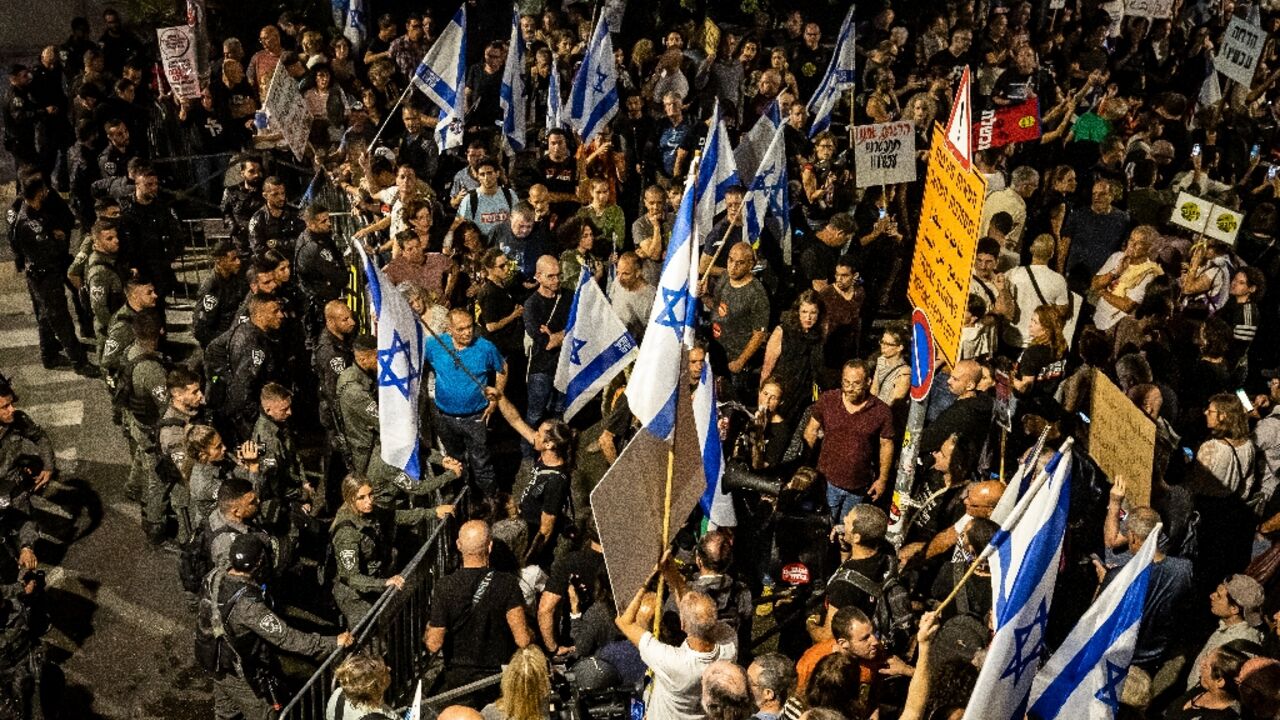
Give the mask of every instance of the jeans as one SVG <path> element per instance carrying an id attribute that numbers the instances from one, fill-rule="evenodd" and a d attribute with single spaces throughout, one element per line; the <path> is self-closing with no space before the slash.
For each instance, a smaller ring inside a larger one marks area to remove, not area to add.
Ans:
<path id="1" fill-rule="evenodd" d="M 527 377 L 527 410 L 525 420 L 530 426 L 536 430 L 539 424 L 548 417 L 561 415 L 563 411 L 563 395 L 554 386 L 554 375 L 542 373 L 530 373 Z M 531 446 L 523 440 L 521 444 L 523 454 L 527 457 L 532 457 L 534 453 Z"/>
<path id="2" fill-rule="evenodd" d="M 833 522 L 838 526 L 843 523 L 844 518 L 853 507 L 867 501 L 867 495 L 855 493 L 838 487 L 828 482 L 826 495 L 828 507 L 832 514 Z"/>
<path id="3" fill-rule="evenodd" d="M 495 476 L 488 445 L 487 426 L 481 413 L 465 416 L 454 416 L 436 410 L 436 430 L 446 452 L 451 456 L 460 459 L 464 458 L 479 488 L 487 494 L 493 491 L 495 483 Z"/>

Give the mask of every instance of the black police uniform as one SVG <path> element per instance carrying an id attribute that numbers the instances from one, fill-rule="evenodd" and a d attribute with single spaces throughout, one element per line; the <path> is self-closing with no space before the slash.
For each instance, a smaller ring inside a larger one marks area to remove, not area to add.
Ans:
<path id="1" fill-rule="evenodd" d="M 38 335 L 42 358 L 47 365 L 56 358 L 60 349 L 64 350 L 76 366 L 82 368 L 88 365 L 87 353 L 80 344 L 68 307 L 64 290 L 65 274 L 70 264 L 69 240 L 71 229 L 70 218 L 60 218 L 42 208 L 37 210 L 24 201 L 13 220 L 12 239 L 16 266 L 25 272 L 38 323 Z M 61 238 L 55 236 L 56 231 L 61 231 Z"/>
<path id="2" fill-rule="evenodd" d="M 234 424 L 240 438 L 248 438 L 258 413 L 260 390 L 268 381 L 275 381 L 289 384 L 284 376 L 285 365 L 282 361 L 282 353 L 278 342 L 251 322 L 247 322 L 235 328 L 229 342 L 229 363 L 231 371 L 228 380 L 225 414 Z"/>
<path id="3" fill-rule="evenodd" d="M 249 224 L 252 217 L 264 204 L 261 186 L 247 187 L 243 184 L 225 188 L 221 204 L 224 219 L 230 227 L 230 236 L 240 250 L 247 250 L 249 246 Z"/>
<path id="4" fill-rule="evenodd" d="M 293 259 L 296 240 L 306 227 L 297 211 L 286 205 L 281 211 L 279 216 L 273 215 L 268 207 L 264 205 L 253 214 L 248 225 L 248 236 L 250 248 L 254 254 L 261 254 L 269 249 L 277 249 L 285 258 Z"/>
<path id="5" fill-rule="evenodd" d="M 349 277 L 347 263 L 332 234 L 317 234 L 307 230 L 299 236 L 294 267 L 294 275 L 308 301 L 309 327 L 315 327 L 316 321 L 322 320 L 323 307 L 327 302 L 340 298 L 347 287 Z"/>
<path id="6" fill-rule="evenodd" d="M 236 316 L 238 304 L 248 293 L 248 286 L 243 274 L 238 273 L 226 278 L 214 273 L 203 281 L 197 292 L 193 316 L 193 334 L 202 347 L 206 347 L 216 337 L 230 328 Z"/>
<path id="7" fill-rule="evenodd" d="M 181 226 L 172 209 L 158 198 L 144 205 L 135 198 L 128 198 L 121 203 L 123 234 L 120 255 L 127 267 L 136 269 L 153 281 L 158 296 L 163 299 L 176 284 L 176 277 L 172 269 L 172 261 L 182 249 L 183 243 Z"/>

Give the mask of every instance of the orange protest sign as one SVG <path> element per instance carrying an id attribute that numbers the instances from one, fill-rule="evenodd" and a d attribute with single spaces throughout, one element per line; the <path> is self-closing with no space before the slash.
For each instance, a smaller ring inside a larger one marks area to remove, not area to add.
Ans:
<path id="1" fill-rule="evenodd" d="M 930 319 L 936 344 L 948 364 L 957 360 L 986 188 L 985 178 L 976 171 L 964 168 L 958 158 L 949 149 L 941 126 L 935 125 L 928 161 L 925 191 L 907 295 L 913 306 L 922 309 Z"/>

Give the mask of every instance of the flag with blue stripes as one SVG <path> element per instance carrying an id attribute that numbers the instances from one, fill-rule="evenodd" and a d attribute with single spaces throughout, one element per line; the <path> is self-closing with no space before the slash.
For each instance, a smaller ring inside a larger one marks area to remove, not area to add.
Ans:
<path id="1" fill-rule="evenodd" d="M 1034 679 L 1028 715 L 1031 720 L 1053 720 L 1060 718 L 1091 720 L 1113 720 L 1119 708 L 1123 688 L 1135 649 L 1152 571 L 1152 563 L 1162 525 L 1157 524 L 1136 555 L 1115 575 Z"/>
<path id="2" fill-rule="evenodd" d="M 784 126 L 778 126 L 752 180 L 748 186 L 744 202 L 744 218 L 747 241 L 758 247 L 760 236 L 767 230 L 780 242 L 782 258 L 787 265 L 791 265 L 791 235 L 789 219 L 790 211 Z"/>
<path id="3" fill-rule="evenodd" d="M 1056 582 L 1066 526 L 1072 463 L 1071 448 L 1072 440 L 1068 440 L 1020 501 L 979 557 L 990 561 L 995 633 L 964 715 L 964 720 L 1021 720 L 1024 716 L 1031 687 L 1044 649 L 1051 601 Z"/>
<path id="4" fill-rule="evenodd" d="M 570 309 L 554 382 L 556 389 L 565 394 L 565 420 L 570 419 L 612 381 L 637 355 L 637 346 L 634 339 L 619 318 L 588 268 L 584 264 Z"/>
<path id="5" fill-rule="evenodd" d="M 519 12 L 517 6 L 512 13 L 512 26 L 508 52 L 500 92 L 500 101 L 503 112 L 503 137 L 508 148 L 513 154 L 524 150 L 527 135 L 526 126 L 527 101 L 525 84 L 523 80 L 525 49 L 519 26 Z"/>
<path id="6" fill-rule="evenodd" d="M 350 42 L 355 53 L 359 53 L 367 37 L 368 25 L 368 14 L 366 0 L 349 0 L 345 14 L 345 21 L 343 26 L 343 36 Z"/>
<path id="7" fill-rule="evenodd" d="M 694 178 L 697 174 L 691 172 L 676 216 L 649 321 L 626 392 L 631 410 L 645 429 L 658 438 L 670 441 L 675 424 L 677 395 L 682 369 L 684 348 L 692 345 L 696 316 L 699 250 L 694 233 Z"/>
<path id="8" fill-rule="evenodd" d="M 748 132 L 740 138 L 739 144 L 734 152 L 735 160 L 740 177 L 746 182 L 754 176 L 775 132 L 782 124 L 779 100 L 775 98 L 757 120 Z"/>
<path id="9" fill-rule="evenodd" d="M 830 126 L 832 113 L 839 99 L 841 93 L 854 86 L 856 81 L 855 68 L 856 56 L 854 14 L 854 6 L 850 5 L 838 35 L 832 58 L 823 78 L 806 108 L 813 119 L 808 137 L 813 137 Z"/>
<path id="10" fill-rule="evenodd" d="M 563 101 L 560 88 L 560 78 L 557 61 L 553 55 L 548 81 L 547 105 L 545 129 L 564 129 L 563 108 Z"/>
<path id="11" fill-rule="evenodd" d="M 706 481 L 706 489 L 700 500 L 700 508 L 712 527 L 734 527 L 737 523 L 731 495 L 723 491 L 724 458 L 718 424 L 718 411 L 714 377 L 709 362 L 704 360 L 698 385 L 691 396 L 695 422 L 701 450 Z"/>
<path id="12" fill-rule="evenodd" d="M 574 77 L 568 104 L 568 122 L 580 137 L 583 144 L 589 143 L 617 112 L 619 104 L 617 85 L 617 71 L 609 28 L 605 18 L 600 17 L 583 59 Z"/>
<path id="13" fill-rule="evenodd" d="M 438 148 L 442 151 L 462 145 L 465 116 L 464 89 L 466 65 L 466 7 L 465 2 L 445 27 L 416 69 L 412 81 L 413 85 L 429 97 L 440 110 L 436 134 Z"/>
<path id="14" fill-rule="evenodd" d="M 371 261 L 359 244 L 355 243 L 366 277 L 371 319 L 377 340 L 377 366 L 375 372 L 377 383 L 381 457 L 388 465 L 401 470 L 415 482 L 420 476 L 419 443 L 419 396 L 423 374 L 424 329 L 422 323 L 405 298 Z"/>
<path id="15" fill-rule="evenodd" d="M 725 209 L 725 199 L 728 189 L 739 184 L 735 157 L 732 153 L 728 134 L 722 119 L 718 99 L 714 105 L 707 138 L 704 144 L 695 187 L 695 225 L 702 234 L 710 232 L 716 214 Z"/>
<path id="16" fill-rule="evenodd" d="M 1010 515 L 1018 502 L 1032 485 L 1038 475 L 1039 465 L 1039 458 L 1043 452 L 1048 433 L 1048 427 L 1041 434 L 1037 441 L 1025 455 L 1011 478 L 1007 482 L 1006 487 L 990 517 L 994 522 L 1001 523 Z"/>

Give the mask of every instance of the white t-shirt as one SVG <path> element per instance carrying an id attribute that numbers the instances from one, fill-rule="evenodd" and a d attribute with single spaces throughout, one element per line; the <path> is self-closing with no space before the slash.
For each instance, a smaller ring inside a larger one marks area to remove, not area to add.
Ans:
<path id="1" fill-rule="evenodd" d="M 1122 319 L 1128 315 L 1108 302 L 1104 297 L 1099 297 L 1094 314 L 1094 323 L 1097 329 L 1105 332 L 1113 327 Z M 1135 302 L 1140 302 L 1145 296 L 1146 288 L 1155 277 L 1155 273 L 1147 273 L 1144 277 L 1126 292 L 1125 297 Z M 1117 269 L 1124 256 L 1124 251 L 1114 252 L 1099 271 L 1098 275 L 1111 273 Z"/>
<path id="2" fill-rule="evenodd" d="M 707 666 L 718 660 L 732 661 L 736 659 L 737 650 L 732 631 L 724 627 L 720 637 L 724 638 L 712 651 L 703 653 L 692 650 L 686 642 L 677 647 L 662 643 L 648 631 L 642 636 L 639 645 L 640 657 L 655 675 L 646 702 L 646 720 L 698 720 L 705 717 L 701 704 L 701 677 Z"/>
<path id="3" fill-rule="evenodd" d="M 1029 342 L 1029 328 L 1034 312 L 1042 303 L 1031 280 L 1032 272 L 1045 301 L 1049 304 L 1064 306 L 1071 302 L 1065 278 L 1045 265 L 1021 266 L 1006 273 L 1006 284 L 1017 308 L 1016 321 L 1005 324 L 1004 335 L 1005 342 L 1012 347 L 1025 348 Z"/>

